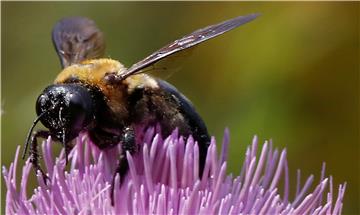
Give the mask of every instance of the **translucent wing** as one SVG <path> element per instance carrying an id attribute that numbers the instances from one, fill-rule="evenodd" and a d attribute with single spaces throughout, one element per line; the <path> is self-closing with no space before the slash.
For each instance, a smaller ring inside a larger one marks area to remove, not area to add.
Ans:
<path id="1" fill-rule="evenodd" d="M 200 29 L 173 42 L 160 49 L 141 61 L 133 65 L 127 70 L 124 73 L 120 74 L 120 79 L 124 79 L 131 75 L 140 73 L 145 72 L 151 70 L 148 68 L 154 67 L 154 64 L 163 59 L 167 57 L 176 53 L 194 46 L 205 41 L 220 35 L 235 28 L 244 24 L 256 18 L 260 14 L 251 14 L 244 16 L 240 16 L 230 20 L 225 21 L 221 23 L 213 25 Z"/>
<path id="2" fill-rule="evenodd" d="M 79 63 L 84 60 L 89 59 L 99 58 L 103 56 L 105 51 L 105 44 L 102 32 L 98 29 L 94 21 L 84 17 L 70 17 L 60 20 L 54 27 L 52 33 L 52 39 L 57 53 L 60 59 L 63 68 L 71 65 L 72 64 Z"/>
<path id="3" fill-rule="evenodd" d="M 178 52 L 168 56 L 163 59 L 156 62 L 142 69 L 138 72 L 136 73 L 148 73 L 148 74 L 156 76 L 161 77 L 161 79 L 166 80 L 171 77 L 174 73 L 178 72 L 182 67 L 185 60 L 186 59 L 187 59 L 193 54 L 193 50 L 194 50 L 196 46 L 192 46 L 194 47 L 189 47 L 186 51 Z"/>

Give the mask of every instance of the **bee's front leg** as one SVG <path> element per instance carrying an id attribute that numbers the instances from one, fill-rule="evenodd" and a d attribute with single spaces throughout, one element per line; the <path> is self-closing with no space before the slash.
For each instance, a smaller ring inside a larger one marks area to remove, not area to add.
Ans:
<path id="1" fill-rule="evenodd" d="M 45 184 L 50 180 L 49 178 L 42 169 L 40 165 L 39 157 L 38 146 L 37 138 L 43 138 L 45 139 L 49 137 L 47 136 L 51 136 L 50 132 L 45 130 L 39 130 L 34 132 L 31 138 L 30 147 L 30 161 L 34 169 L 36 174 L 40 171 L 44 180 Z"/>
<path id="2" fill-rule="evenodd" d="M 118 173 L 120 176 L 120 185 L 123 183 L 125 176 L 128 171 L 129 167 L 128 162 L 126 158 L 126 152 L 128 152 L 131 154 L 133 154 L 138 151 L 138 147 L 135 140 L 135 132 L 133 128 L 129 126 L 130 127 L 125 127 L 123 130 L 123 134 L 121 144 L 122 149 L 121 154 L 118 161 L 117 167 L 112 178 L 111 191 L 110 196 L 111 194 L 111 203 L 112 207 L 114 204 L 115 192 L 114 193 L 115 186 L 115 179 Z"/>

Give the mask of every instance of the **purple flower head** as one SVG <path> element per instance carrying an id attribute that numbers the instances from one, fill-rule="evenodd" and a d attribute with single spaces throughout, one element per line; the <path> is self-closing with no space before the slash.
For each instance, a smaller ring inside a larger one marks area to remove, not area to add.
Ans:
<path id="1" fill-rule="evenodd" d="M 342 204 L 346 184 L 340 185 L 336 197 L 333 190 L 332 177 L 324 178 L 324 165 L 319 184 L 312 188 L 313 176 L 308 177 L 304 185 L 300 185 L 300 170 L 298 176 L 295 198 L 290 198 L 289 179 L 288 167 L 286 157 L 286 150 L 279 151 L 273 148 L 271 142 L 265 142 L 258 154 L 258 141 L 256 137 L 247 149 L 240 176 L 226 175 L 229 135 L 226 130 L 220 156 L 218 156 L 216 143 L 213 137 L 207 154 L 203 177 L 199 177 L 199 147 L 190 136 L 187 140 L 178 136 L 177 130 L 164 140 L 152 129 L 148 129 L 143 136 L 140 152 L 134 155 L 126 154 L 129 162 L 129 171 L 121 184 L 118 176 L 115 185 L 115 207 L 111 206 L 110 194 L 111 188 L 111 179 L 116 166 L 117 157 L 120 152 L 119 148 L 103 151 L 99 150 L 88 138 L 85 134 L 81 134 L 69 156 L 70 160 L 70 171 L 64 171 L 65 165 L 64 150 L 57 159 L 52 154 L 52 142 L 50 138 L 42 144 L 43 158 L 48 176 L 52 180 L 46 186 L 40 173 L 37 177 L 38 186 L 31 195 L 27 193 L 28 177 L 32 168 L 29 161 L 23 166 L 21 181 L 16 181 L 16 170 L 19 157 L 19 146 L 16 152 L 15 159 L 8 170 L 4 167 L 3 172 L 7 188 L 6 207 L 6 214 L 341 214 Z M 279 189 L 284 190 L 280 194 Z"/>

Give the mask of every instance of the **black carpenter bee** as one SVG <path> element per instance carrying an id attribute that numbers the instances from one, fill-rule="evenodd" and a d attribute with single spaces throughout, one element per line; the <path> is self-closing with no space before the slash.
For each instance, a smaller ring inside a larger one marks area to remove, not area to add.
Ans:
<path id="1" fill-rule="evenodd" d="M 26 140 L 23 158 L 30 143 L 30 160 L 35 170 L 42 172 L 45 181 L 47 176 L 40 167 L 37 146 L 37 137 L 46 138 L 50 136 L 55 140 L 61 142 L 65 150 L 67 162 L 72 140 L 78 136 L 80 132 L 87 131 L 90 138 L 100 149 L 109 148 L 121 143 L 122 153 L 115 174 L 123 175 L 127 172 L 128 164 L 124 155 L 126 151 L 134 154 L 138 149 L 135 139 L 139 127 L 145 128 L 156 124 L 160 125 L 163 137 L 169 135 L 171 131 L 178 128 L 180 134 L 184 136 L 192 135 L 199 145 L 200 161 L 199 165 L 201 173 L 205 163 L 205 159 L 210 139 L 206 126 L 188 99 L 167 82 L 150 76 L 143 73 L 152 70 L 156 70 L 156 65 L 168 57 L 215 37 L 257 18 L 258 14 L 245 15 L 214 25 L 200 29 L 165 46 L 129 68 L 125 68 L 119 61 L 106 58 L 102 58 L 105 51 L 105 45 L 102 33 L 91 19 L 80 17 L 73 17 L 60 20 L 55 26 L 52 32 L 52 39 L 63 68 L 53 84 L 45 88 L 38 98 L 36 104 L 36 111 L 38 116 L 33 123 Z M 37 130 L 32 134 L 33 129 L 39 121 L 49 130 Z"/>

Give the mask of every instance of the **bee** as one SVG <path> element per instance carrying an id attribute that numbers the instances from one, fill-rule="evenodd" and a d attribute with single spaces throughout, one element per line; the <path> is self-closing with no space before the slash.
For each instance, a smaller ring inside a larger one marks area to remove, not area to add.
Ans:
<path id="1" fill-rule="evenodd" d="M 173 86 L 163 80 L 151 76 L 145 73 L 152 70 L 156 70 L 158 65 L 169 57 L 186 50 L 244 24 L 256 18 L 257 14 L 245 15 L 197 30 L 165 46 L 144 59 L 127 68 L 118 61 L 104 57 L 105 45 L 103 34 L 92 20 L 82 17 L 71 17 L 60 20 L 54 27 L 52 33 L 52 39 L 63 69 L 56 78 L 54 83 L 45 88 L 36 100 L 36 110 L 37 116 L 30 129 L 26 139 L 23 155 L 25 157 L 28 146 L 30 146 L 30 160 L 36 172 L 40 171 L 46 181 L 47 176 L 40 166 L 37 139 L 51 136 L 53 140 L 61 142 L 65 150 L 66 164 L 68 160 L 68 155 L 72 147 L 72 140 L 78 136 L 80 132 L 86 131 L 92 142 L 101 149 L 107 149 L 121 144 L 121 153 L 112 183 L 112 193 L 116 174 L 124 176 L 128 170 L 128 163 L 125 156 L 126 152 L 133 154 L 137 152 L 139 147 L 136 139 L 143 129 L 151 126 L 160 125 L 162 136 L 166 137 L 176 128 L 182 136 L 192 135 L 199 145 L 199 162 L 200 176 L 204 167 L 208 147 L 210 143 L 210 138 L 205 124 L 190 101 Z M 33 131 L 38 121 L 42 123 L 48 130 Z"/>

